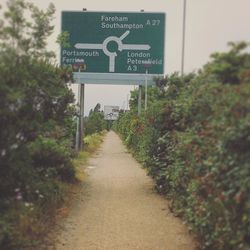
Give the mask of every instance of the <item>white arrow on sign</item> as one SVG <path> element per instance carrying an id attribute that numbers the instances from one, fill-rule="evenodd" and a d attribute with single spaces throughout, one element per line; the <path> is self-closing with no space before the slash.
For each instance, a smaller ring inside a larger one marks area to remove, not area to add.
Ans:
<path id="1" fill-rule="evenodd" d="M 122 50 L 149 50 L 151 48 L 150 45 L 138 44 L 123 44 L 122 46 Z"/>
<path id="2" fill-rule="evenodd" d="M 77 43 L 76 45 L 75 43 L 75 48 L 78 49 L 103 49 L 103 44 L 99 44 L 83 43 Z"/>

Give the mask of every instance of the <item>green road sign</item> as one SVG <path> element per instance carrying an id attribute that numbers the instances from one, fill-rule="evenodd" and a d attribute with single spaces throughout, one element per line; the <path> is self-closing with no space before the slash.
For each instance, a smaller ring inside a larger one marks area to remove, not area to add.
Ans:
<path id="1" fill-rule="evenodd" d="M 61 48 L 61 65 L 72 65 L 73 71 L 93 73 L 111 73 L 134 74 L 145 74 L 146 70 L 148 74 L 164 74 L 165 14 L 163 13 L 148 13 L 142 12 L 136 13 L 114 12 L 74 12 L 64 11 L 62 14 L 62 32 L 69 32 L 69 41 L 70 47 Z"/>

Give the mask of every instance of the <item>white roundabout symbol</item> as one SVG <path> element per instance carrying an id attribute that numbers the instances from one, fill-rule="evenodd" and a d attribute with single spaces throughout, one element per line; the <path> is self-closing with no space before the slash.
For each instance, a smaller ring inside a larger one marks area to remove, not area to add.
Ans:
<path id="1" fill-rule="evenodd" d="M 115 72 L 115 59 L 117 55 L 117 53 L 116 52 L 112 52 L 108 50 L 108 43 L 112 42 L 116 42 L 118 46 L 118 49 L 120 52 L 124 50 L 148 50 L 151 48 L 150 45 L 144 44 L 124 44 L 123 45 L 122 40 L 129 35 L 130 31 L 128 29 L 121 37 L 111 36 L 107 37 L 103 42 L 102 44 L 81 43 L 79 43 L 75 44 L 75 48 L 78 49 L 98 49 L 103 50 L 104 54 L 108 56 L 109 58 L 109 72 Z"/>

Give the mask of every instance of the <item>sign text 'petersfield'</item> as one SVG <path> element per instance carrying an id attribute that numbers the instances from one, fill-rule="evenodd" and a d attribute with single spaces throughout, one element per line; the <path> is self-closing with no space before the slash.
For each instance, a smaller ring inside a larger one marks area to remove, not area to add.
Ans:
<path id="1" fill-rule="evenodd" d="M 164 66 L 165 13 L 129 13 L 73 12 L 62 12 L 62 31 L 70 34 L 70 48 L 61 48 L 61 65 L 71 65 L 74 71 L 104 73 L 145 73 L 147 68 L 149 74 L 162 74 Z"/>

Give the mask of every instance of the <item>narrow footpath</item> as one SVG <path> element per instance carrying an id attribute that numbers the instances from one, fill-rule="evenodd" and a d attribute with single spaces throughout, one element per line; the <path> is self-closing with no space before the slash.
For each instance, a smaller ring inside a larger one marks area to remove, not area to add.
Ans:
<path id="1" fill-rule="evenodd" d="M 168 209 L 168 204 L 166 200 L 155 192 L 153 181 L 127 151 L 120 139 L 114 132 L 109 132 L 106 136 L 99 152 L 90 160 L 86 170 L 88 175 L 86 182 L 83 186 L 80 198 L 73 207 L 72 211 L 59 230 L 56 245 L 56 250 L 133 250 L 137 249 L 144 250 L 195 250 L 195 240 L 190 236 L 186 227 L 180 220 L 172 215 Z"/>

